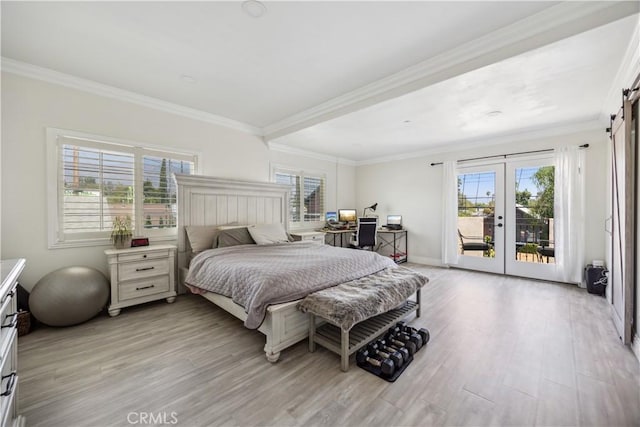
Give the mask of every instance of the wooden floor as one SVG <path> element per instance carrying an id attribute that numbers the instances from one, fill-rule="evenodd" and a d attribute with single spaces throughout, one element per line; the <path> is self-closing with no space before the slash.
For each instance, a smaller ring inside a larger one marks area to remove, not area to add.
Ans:
<path id="1" fill-rule="evenodd" d="M 284 351 L 278 364 L 267 363 L 263 350 L 264 340 L 260 333 L 243 328 L 242 323 L 198 296 L 180 296 L 173 305 L 162 302 L 126 309 L 115 319 L 104 315 L 79 326 L 64 328 L 43 327 L 19 339 L 19 407 L 29 426 L 113 426 L 160 424 L 186 426 L 242 425 L 411 426 L 449 425 L 454 426 L 636 426 L 640 425 L 640 365 L 630 350 L 619 343 L 605 300 L 576 287 L 486 274 L 409 265 L 427 273 L 431 280 L 424 290 L 422 316 L 411 323 L 431 330 L 431 341 L 395 383 L 387 383 L 352 364 L 348 373 L 341 372 L 339 357 L 323 349 L 308 354 L 306 341 Z"/>

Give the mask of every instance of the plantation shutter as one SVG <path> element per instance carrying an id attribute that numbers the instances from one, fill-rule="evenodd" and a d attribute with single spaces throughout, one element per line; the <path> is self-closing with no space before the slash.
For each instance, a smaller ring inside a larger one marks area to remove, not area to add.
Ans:
<path id="1" fill-rule="evenodd" d="M 320 177 L 304 176 L 304 213 L 305 211 L 304 220 L 306 222 L 315 222 L 323 220 L 324 212 L 324 178 Z"/>
<path id="2" fill-rule="evenodd" d="M 312 225 L 308 223 L 320 222 L 324 220 L 325 204 L 325 177 L 306 173 L 299 171 L 276 170 L 274 174 L 276 183 L 290 186 L 290 198 L 289 202 L 290 216 L 290 222 L 294 224 L 305 225 Z"/>
<path id="3" fill-rule="evenodd" d="M 193 174 L 195 165 L 192 156 L 186 156 L 175 154 L 148 152 L 142 156 L 143 202 L 142 206 L 144 229 L 159 228 L 175 228 L 177 208 L 176 201 L 176 189 L 175 182 L 171 177 L 171 173 Z"/>
<path id="4" fill-rule="evenodd" d="M 58 141 L 59 179 L 58 185 L 59 237 L 63 241 L 67 237 L 75 238 L 90 237 L 95 233 L 111 230 L 113 217 L 118 216 L 128 216 L 134 219 L 134 155 L 123 150 L 117 145 L 98 144 L 92 141 L 66 137 L 60 137 Z"/>
<path id="5" fill-rule="evenodd" d="M 300 193 L 299 189 L 300 185 L 300 178 L 298 175 L 284 172 L 276 172 L 276 183 L 288 185 L 290 186 L 290 197 L 289 201 L 290 217 L 290 222 L 300 222 L 301 218 L 300 211 L 301 213 Z"/>

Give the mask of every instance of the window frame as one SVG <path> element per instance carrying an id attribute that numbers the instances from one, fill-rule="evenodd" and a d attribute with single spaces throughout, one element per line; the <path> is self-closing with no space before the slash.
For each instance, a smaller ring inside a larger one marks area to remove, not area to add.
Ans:
<path id="1" fill-rule="evenodd" d="M 293 216 L 289 210 L 289 226 L 291 230 L 312 229 L 320 228 L 325 225 L 325 221 L 324 217 L 327 209 L 327 176 L 326 172 L 315 170 L 298 168 L 284 165 L 274 164 L 271 168 L 271 176 L 272 182 L 276 183 L 276 174 L 280 173 L 300 176 L 300 183 L 297 192 L 300 199 L 300 205 L 301 209 L 299 221 L 292 221 Z M 317 221 L 305 221 L 302 209 L 304 206 L 304 181 L 305 177 L 310 177 L 322 179 L 324 187 L 322 194 L 322 199 L 323 212 L 321 212 L 321 218 Z M 290 202 L 286 205 L 290 207 Z"/>
<path id="2" fill-rule="evenodd" d="M 144 180 L 143 165 L 143 156 L 161 156 L 180 160 L 193 161 L 194 165 L 193 174 L 197 174 L 200 166 L 200 153 L 125 140 L 66 129 L 52 128 L 46 128 L 46 162 L 47 222 L 48 248 L 52 249 L 97 246 L 111 246 L 110 230 L 81 233 L 75 238 L 71 238 L 69 233 L 65 234 L 62 226 L 64 203 L 59 203 L 60 187 L 63 183 L 61 176 L 62 170 L 59 155 L 59 147 L 67 142 L 61 139 L 78 139 L 78 146 L 104 150 L 112 150 L 134 155 L 134 221 L 136 225 L 133 235 L 143 235 L 155 241 L 174 241 L 177 237 L 177 227 L 157 229 L 144 229 L 144 209 L 143 184 Z"/>

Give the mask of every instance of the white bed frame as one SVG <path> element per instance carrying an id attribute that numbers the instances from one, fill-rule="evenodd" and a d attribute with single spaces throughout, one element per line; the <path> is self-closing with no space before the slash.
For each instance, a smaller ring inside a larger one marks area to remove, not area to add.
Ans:
<path id="1" fill-rule="evenodd" d="M 261 224 L 280 223 L 288 230 L 289 187 L 279 184 L 233 180 L 193 175 L 175 174 L 177 189 L 177 201 L 179 293 L 185 293 L 184 281 L 188 267 L 188 258 L 191 252 L 185 229 L 188 225 L 223 225 L 236 222 L 240 224 Z M 277 362 L 282 350 L 308 337 L 309 325 L 308 315 L 297 310 L 296 305 L 298 301 L 268 306 L 266 318 L 258 330 L 266 336 L 265 353 L 269 362 Z M 248 317 L 243 307 L 235 303 L 229 298 L 215 293 L 207 292 L 202 296 L 243 321 Z"/>

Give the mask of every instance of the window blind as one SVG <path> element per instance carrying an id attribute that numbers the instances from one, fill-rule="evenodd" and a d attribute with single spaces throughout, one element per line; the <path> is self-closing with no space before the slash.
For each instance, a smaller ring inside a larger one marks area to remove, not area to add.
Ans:
<path id="1" fill-rule="evenodd" d="M 48 129 L 48 138 L 49 180 L 56 185 L 49 185 L 49 247 L 83 246 L 110 237 L 113 221 L 117 217 L 130 217 L 134 235 L 150 237 L 175 236 L 176 222 L 176 189 L 172 173 L 195 174 L 197 156 L 97 140 L 97 138 L 77 136 L 78 132 L 68 131 L 69 135 L 58 129 Z"/>
<path id="2" fill-rule="evenodd" d="M 291 187 L 289 204 L 290 212 L 290 222 L 300 224 L 323 221 L 325 209 L 325 177 L 313 174 L 308 174 L 304 172 L 295 172 L 283 170 L 276 170 L 274 175 L 276 183 L 288 185 Z"/>

